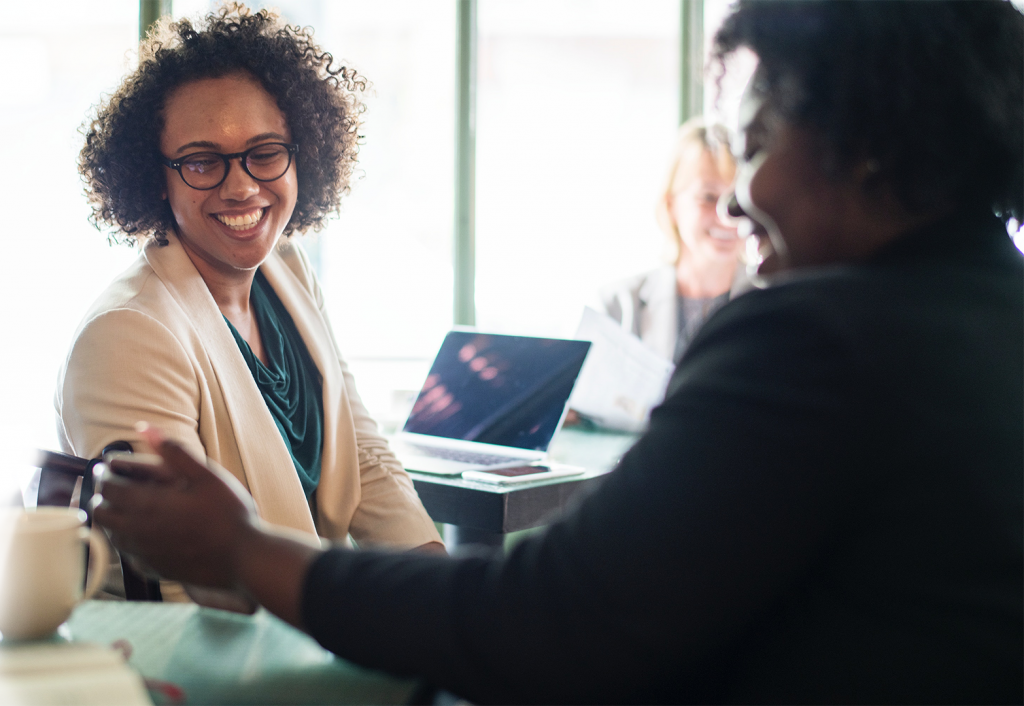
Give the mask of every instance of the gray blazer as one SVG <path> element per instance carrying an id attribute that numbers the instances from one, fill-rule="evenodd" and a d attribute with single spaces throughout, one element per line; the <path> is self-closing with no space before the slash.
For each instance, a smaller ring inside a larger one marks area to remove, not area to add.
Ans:
<path id="1" fill-rule="evenodd" d="M 651 349 L 667 360 L 674 360 L 679 327 L 677 310 L 678 302 L 675 266 L 667 265 L 659 268 L 615 282 L 600 289 L 599 296 L 605 313 L 618 322 L 626 330 L 638 337 Z M 744 268 L 739 266 L 730 293 L 730 300 L 750 289 L 751 285 Z"/>
<path id="2" fill-rule="evenodd" d="M 673 266 L 667 265 L 660 268 L 613 283 L 601 289 L 599 295 L 606 314 L 618 322 L 626 330 L 640 338 L 647 346 L 667 360 L 672 360 L 675 351 L 678 330 L 676 274 Z"/>

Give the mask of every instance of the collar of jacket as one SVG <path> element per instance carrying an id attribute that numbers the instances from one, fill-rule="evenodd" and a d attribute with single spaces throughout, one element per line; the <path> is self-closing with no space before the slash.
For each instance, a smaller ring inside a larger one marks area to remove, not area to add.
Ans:
<path id="1" fill-rule="evenodd" d="M 173 234 L 168 234 L 166 246 L 150 240 L 142 255 L 170 292 L 202 342 L 218 379 L 242 461 L 246 483 L 264 521 L 316 535 L 316 529 L 297 474 L 292 472 L 291 456 L 269 411 L 264 404 L 253 404 L 262 397 L 209 289 L 179 241 Z M 291 315 L 324 379 L 325 398 L 330 386 L 339 384 L 330 366 L 324 365 L 324 352 L 332 349 L 331 342 L 322 340 L 321 332 L 311 330 L 307 322 L 321 315 L 319 308 L 275 250 L 260 267 L 267 279 Z"/>

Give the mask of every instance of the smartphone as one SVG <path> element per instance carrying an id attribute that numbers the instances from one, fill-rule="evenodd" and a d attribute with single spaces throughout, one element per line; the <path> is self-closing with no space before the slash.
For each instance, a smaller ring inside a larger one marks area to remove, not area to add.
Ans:
<path id="1" fill-rule="evenodd" d="M 152 480 L 159 472 L 154 470 L 163 460 L 155 454 L 140 454 L 123 451 L 114 451 L 104 454 L 103 461 L 110 469 L 111 473 L 135 480 Z M 118 463 L 116 467 L 112 465 L 114 462 Z"/>
<path id="2" fill-rule="evenodd" d="M 533 482 L 566 476 L 581 475 L 586 471 L 583 467 L 565 465 L 561 464 L 532 464 L 515 467 L 486 470 L 476 470 L 466 471 L 461 474 L 463 479 L 503 485 L 520 483 Z"/>

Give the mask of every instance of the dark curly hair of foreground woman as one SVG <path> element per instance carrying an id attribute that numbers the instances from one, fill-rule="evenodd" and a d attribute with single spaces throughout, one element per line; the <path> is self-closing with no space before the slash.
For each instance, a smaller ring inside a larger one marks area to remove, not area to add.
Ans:
<path id="1" fill-rule="evenodd" d="M 889 189 L 910 213 L 960 208 L 990 208 L 1005 219 L 1023 220 L 1024 197 L 1024 17 L 1007 1 L 990 0 L 931 2 L 821 2 L 740 0 L 716 36 L 712 56 L 720 73 L 727 57 L 739 47 L 748 46 L 760 59 L 761 92 L 781 98 L 776 106 L 788 122 L 815 128 L 825 143 L 825 168 L 838 175 L 865 163 L 873 174 L 867 185 Z"/>
<path id="2" fill-rule="evenodd" d="M 352 69 L 333 65 L 333 57 L 314 43 L 311 29 L 285 25 L 275 13 L 265 10 L 253 13 L 242 4 L 231 4 L 203 18 L 198 25 L 185 18 L 175 22 L 163 19 L 140 46 L 140 65 L 106 102 L 98 107 L 96 117 L 83 128 L 86 138 L 78 164 L 93 211 L 91 221 L 99 228 L 108 225 L 122 232 L 110 238 L 137 244 L 151 235 L 158 238 L 175 226 L 169 203 L 162 196 L 166 176 L 160 161 L 159 142 L 163 127 L 162 109 L 169 92 L 186 83 L 243 71 L 251 74 L 276 101 L 299 148 L 296 163 L 299 188 L 296 206 L 284 234 L 321 229 L 329 215 L 338 210 L 341 196 L 347 190 L 357 157 L 357 131 L 364 106 L 359 96 L 368 83 Z"/>

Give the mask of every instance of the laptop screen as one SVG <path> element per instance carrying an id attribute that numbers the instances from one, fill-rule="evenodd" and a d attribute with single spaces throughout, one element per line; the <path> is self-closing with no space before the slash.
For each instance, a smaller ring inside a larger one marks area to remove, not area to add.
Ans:
<path id="1" fill-rule="evenodd" d="M 568 399 L 590 346 L 590 342 L 454 331 L 447 334 L 403 429 L 407 432 L 536 450 L 546 451 L 561 419 Z"/>

